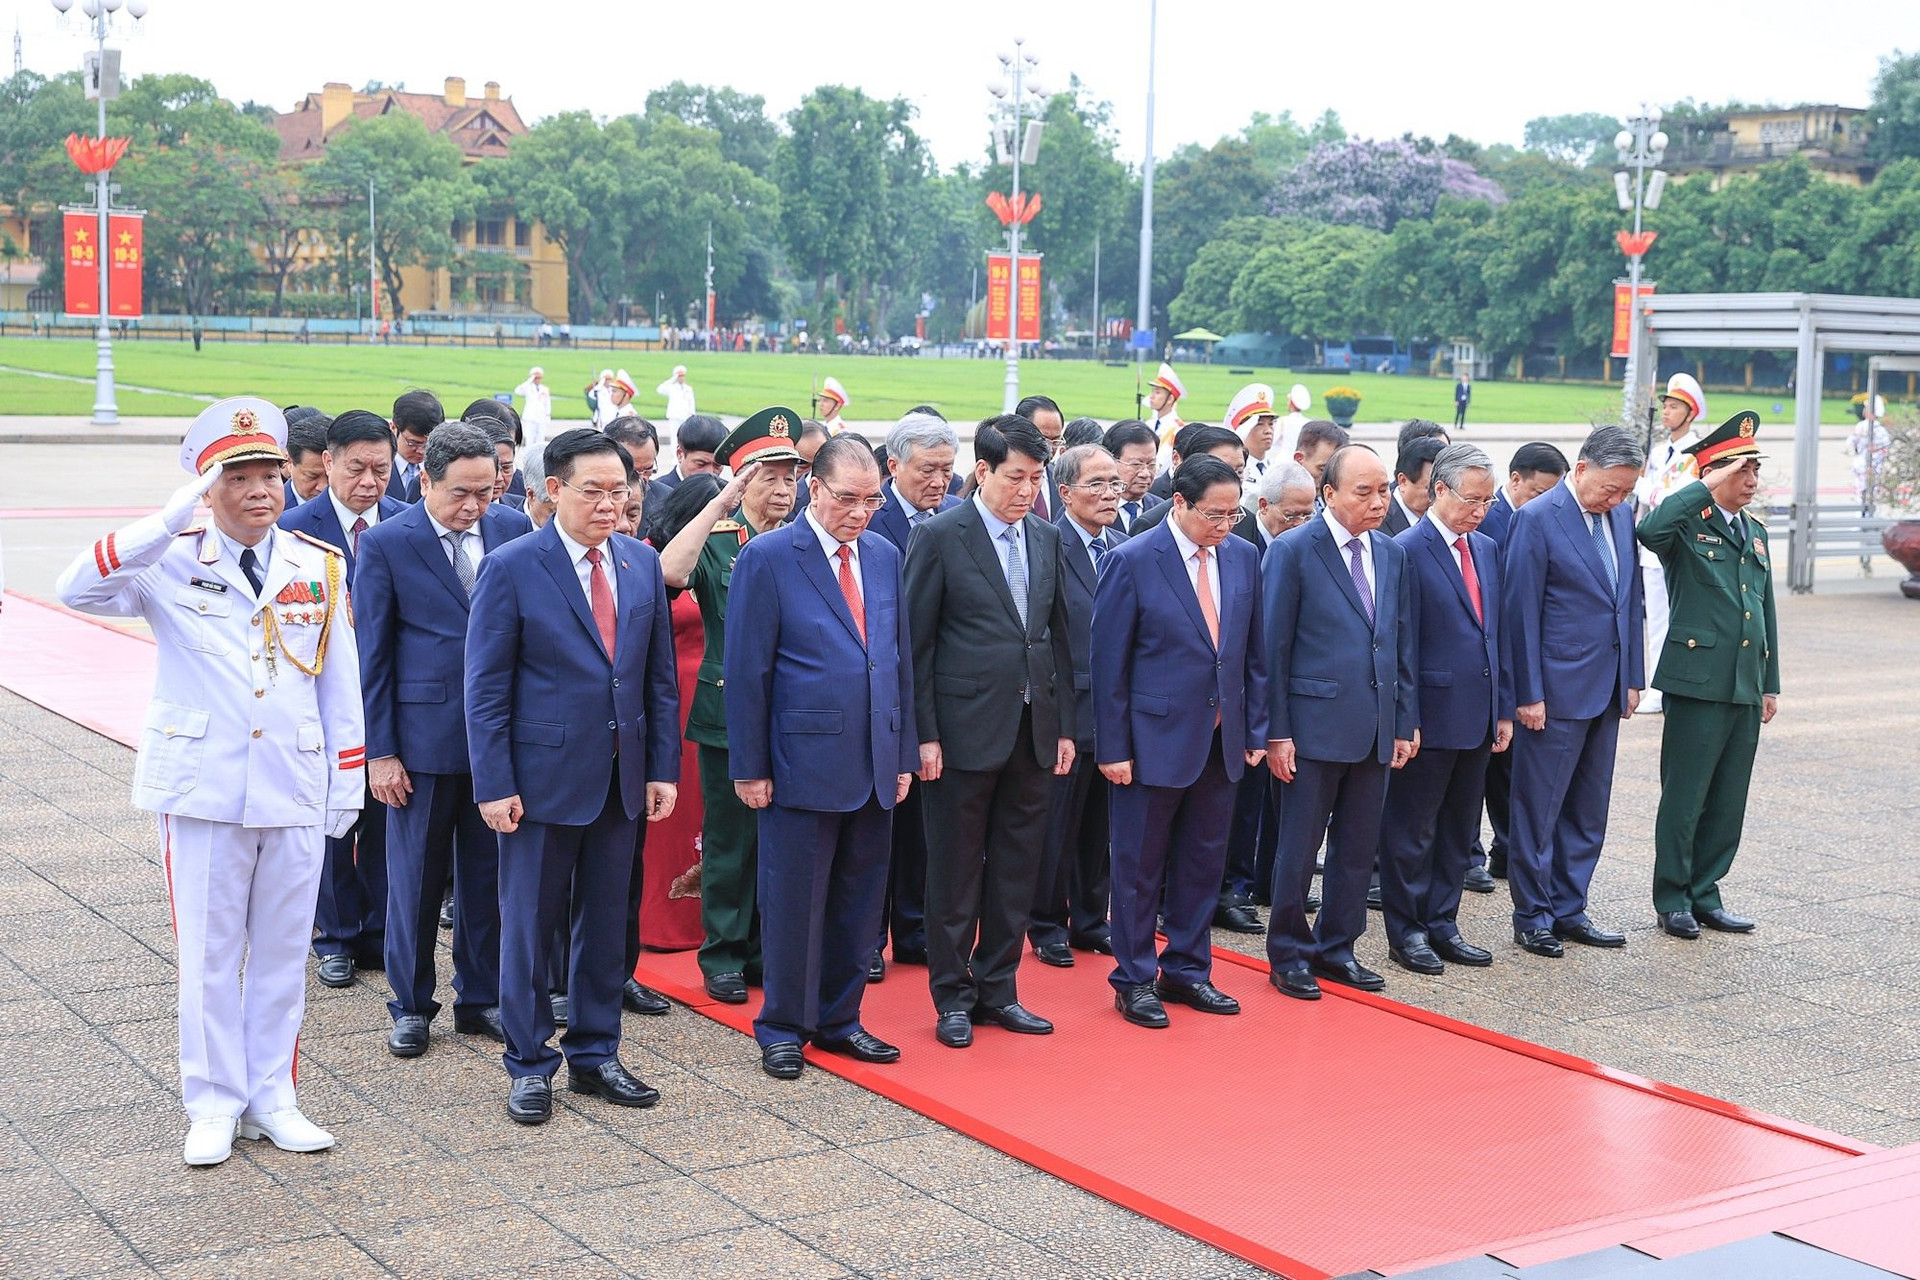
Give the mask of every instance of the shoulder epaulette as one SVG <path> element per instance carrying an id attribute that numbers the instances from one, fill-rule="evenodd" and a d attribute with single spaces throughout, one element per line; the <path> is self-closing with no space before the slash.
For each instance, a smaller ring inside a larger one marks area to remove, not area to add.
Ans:
<path id="1" fill-rule="evenodd" d="M 287 531 L 294 537 L 317 547 L 333 555 L 345 557 L 345 552 L 341 549 L 304 531 L 293 529 Z"/>
<path id="2" fill-rule="evenodd" d="M 197 535 L 205 532 L 206 526 L 196 524 L 180 531 L 173 536 L 180 537 L 192 535 Z"/>
<path id="3" fill-rule="evenodd" d="M 737 520 L 730 519 L 722 519 L 714 524 L 710 530 L 710 534 L 737 532 L 742 527 Z"/>

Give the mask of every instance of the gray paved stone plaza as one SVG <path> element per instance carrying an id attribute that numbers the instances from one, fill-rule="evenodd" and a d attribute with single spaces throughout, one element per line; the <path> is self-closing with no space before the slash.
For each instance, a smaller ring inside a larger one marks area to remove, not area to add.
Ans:
<path id="1" fill-rule="evenodd" d="M 341 1139 L 335 1151 L 306 1157 L 247 1142 L 219 1169 L 185 1169 L 175 1063 L 173 944 L 152 819 L 127 802 L 133 752 L 0 692 L 0 1186 L 0 1272 L 9 1275 L 399 1275 L 541 1274 L 510 1259 L 539 1256 L 553 1275 L 1253 1275 L 1239 1261 L 1085 1193 L 819 1070 L 792 1084 L 767 1080 L 749 1040 L 683 1008 L 663 1020 L 628 1017 L 626 1060 L 666 1096 L 657 1110 L 631 1113 L 559 1093 L 553 1124 L 530 1132 L 504 1116 L 504 1080 L 492 1042 L 446 1034 L 426 1057 L 401 1063 L 385 1052 L 385 991 L 374 974 L 342 992 L 311 984 L 299 1082 L 303 1107 Z M 1493 968 L 1420 980 L 1389 964 L 1376 926 L 1359 957 L 1388 976 L 1390 997 L 1583 1057 L 1885 1146 L 1920 1141 L 1920 878 L 1914 661 L 1920 606 L 1898 598 L 1886 561 L 1871 581 L 1823 572 L 1823 595 L 1781 599 L 1785 691 L 1780 717 L 1764 732 L 1744 850 L 1727 885 L 1728 906 L 1761 922 L 1755 936 L 1680 942 L 1656 933 L 1648 894 L 1660 720 L 1625 725 L 1610 837 L 1594 888 L 1595 921 L 1630 932 L 1628 949 L 1536 960 L 1510 944 L 1504 895 L 1467 897 L 1462 928 L 1497 954 Z M 8 560 L 33 566 L 8 585 L 46 596 L 54 545 L 76 546 L 99 528 L 8 521 Z M 0 481 L 0 506 L 51 504 L 59 495 L 32 495 L 18 469 Z M 1460 1143 L 1500 1117 L 1462 1107 Z M 881 1027 L 918 1052 L 938 1051 L 912 1028 Z M 1216 944 L 1258 952 L 1258 941 L 1217 934 Z M 1247 1098 L 1249 1114 L 1274 1115 L 1275 1098 Z"/>

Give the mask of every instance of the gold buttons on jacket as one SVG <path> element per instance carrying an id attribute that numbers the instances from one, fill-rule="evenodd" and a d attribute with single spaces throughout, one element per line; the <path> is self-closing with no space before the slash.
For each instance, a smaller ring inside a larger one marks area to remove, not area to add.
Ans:
<path id="1" fill-rule="evenodd" d="M 1742 643 L 1742 647 L 1748 647 L 1750 644 L 1750 640 L 1744 638 L 1741 643 Z"/>
<path id="2" fill-rule="evenodd" d="M 252 731 L 251 735 L 254 739 L 258 739 L 262 737 L 262 730 L 257 728 Z"/>
<path id="3" fill-rule="evenodd" d="M 1690 637 L 1687 641 L 1687 646 L 1689 649 L 1696 647 L 1696 640 Z"/>

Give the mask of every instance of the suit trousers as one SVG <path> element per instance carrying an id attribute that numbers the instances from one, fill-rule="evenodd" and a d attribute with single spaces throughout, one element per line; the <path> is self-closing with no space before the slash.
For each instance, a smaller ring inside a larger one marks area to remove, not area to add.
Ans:
<path id="1" fill-rule="evenodd" d="M 352 955 L 364 968 L 383 962 L 388 890 L 386 809 L 368 789 L 359 820 L 346 837 L 325 840 L 325 855 L 316 903 L 313 949 L 316 955 Z"/>
<path id="2" fill-rule="evenodd" d="M 938 780 L 925 784 L 923 807 L 928 853 L 926 910 L 930 989 L 937 1013 L 966 1012 L 978 1006 L 998 1007 L 1017 1002 L 1016 974 L 1044 851 L 1049 801 L 1054 775 L 1038 763 L 1030 749 L 1031 711 L 1024 713 L 1007 763 L 993 772 L 945 769 Z"/>
<path id="3" fill-rule="evenodd" d="M 642 819 L 636 825 L 632 866 L 628 883 L 625 918 L 624 966 L 621 977 L 622 983 L 634 977 L 641 953 L 639 915 L 644 887 L 644 849 L 650 824 Z"/>
<path id="4" fill-rule="evenodd" d="M 1655 829 L 1654 905 L 1659 912 L 1717 910 L 1722 906 L 1718 885 L 1730 869 L 1741 840 L 1752 768 L 1760 734 L 1761 706 L 1707 701 L 1669 693 L 1665 702 L 1661 764 L 1662 789 Z"/>
<path id="5" fill-rule="evenodd" d="M 511 1077 L 552 1076 L 562 1056 L 548 1043 L 555 1029 L 547 987 L 547 962 L 556 924 L 565 914 L 569 921 L 569 1025 L 559 1044 L 571 1069 L 590 1071 L 617 1055 L 620 1037 L 624 913 L 638 819 L 625 815 L 617 768 L 611 771 L 609 794 L 598 817 L 586 825 L 556 825 L 523 820 L 517 831 L 500 836 L 501 970 L 500 1011 L 505 1034 L 504 1064 Z"/>
<path id="6" fill-rule="evenodd" d="M 1378 842 L 1389 767 L 1372 759 L 1350 763 L 1298 758 L 1294 779 L 1279 787 L 1280 833 L 1266 946 L 1273 972 L 1297 970 L 1316 962 L 1338 964 L 1353 960 L 1353 943 L 1366 929 L 1366 895 Z M 1324 840 L 1327 850 L 1322 883 L 1323 905 L 1312 928 L 1308 926 L 1305 904 L 1315 867 L 1315 855 Z"/>
<path id="7" fill-rule="evenodd" d="M 1378 857 L 1386 929 L 1391 944 L 1402 947 L 1410 934 L 1423 933 L 1436 940 L 1459 937 L 1456 921 L 1482 804 L 1487 763 L 1491 756 L 1491 739 L 1474 749 L 1422 749 L 1388 780 Z"/>
<path id="8" fill-rule="evenodd" d="M 1511 843 L 1511 801 L 1514 749 L 1510 744 L 1509 750 L 1489 758 L 1486 776 L 1485 808 L 1493 837 L 1486 854 L 1488 867 L 1496 874 L 1505 875 L 1510 857 Z"/>
<path id="9" fill-rule="evenodd" d="M 701 909 L 705 938 L 699 950 L 699 966 L 706 977 L 732 972 L 758 978 L 763 970 L 757 908 L 757 818 L 737 796 L 730 774 L 730 755 L 727 748 L 698 744 L 698 759 L 703 803 Z"/>
<path id="10" fill-rule="evenodd" d="M 1586 896 L 1604 843 L 1620 722 L 1619 714 L 1610 709 L 1591 719 L 1547 718 L 1543 730 L 1516 729 L 1513 766 L 1511 850 L 1508 869 L 1515 931 L 1521 931 L 1587 923 Z"/>
<path id="11" fill-rule="evenodd" d="M 893 809 L 892 842 L 884 901 L 875 950 L 886 950 L 889 927 L 894 948 L 926 949 L 925 904 L 926 882 L 926 841 L 922 809 L 924 784 L 915 778 L 906 797 Z"/>
<path id="12" fill-rule="evenodd" d="M 873 796 L 853 812 L 827 812 L 772 805 L 758 811 L 758 870 L 765 999 L 752 1028 L 762 1046 L 784 1041 L 837 1040 L 861 1029 L 860 1013 L 876 920 L 880 917 L 888 874 L 890 834 L 894 815 Z"/>
<path id="13" fill-rule="evenodd" d="M 471 774 L 409 773 L 414 790 L 404 806 L 387 808 L 388 899 L 385 956 L 387 979 L 394 995 L 388 1006 L 392 1015 L 419 1014 L 431 1019 L 441 1007 L 435 996 L 439 913 L 443 887 L 451 869 L 455 883 L 455 926 L 452 939 L 454 987 L 459 1008 L 476 1010 L 498 1004 L 500 947 L 499 838 L 481 818 L 473 796 Z"/>
<path id="14" fill-rule="evenodd" d="M 1278 840 L 1278 818 L 1275 796 L 1277 784 L 1264 764 L 1247 770 L 1236 786 L 1228 837 L 1225 870 L 1217 901 L 1222 908 L 1250 903 L 1256 886 L 1265 891 L 1271 879 L 1271 869 Z M 1263 863 L 1267 872 L 1263 880 L 1260 875 Z"/>
<path id="15" fill-rule="evenodd" d="M 191 1120 L 270 1112 L 295 1106 L 295 1059 L 305 1000 L 304 958 L 323 855 L 322 827 L 255 828 L 163 814 L 160 820 L 164 865 L 177 945 L 179 1057 L 184 1107 Z"/>
<path id="16" fill-rule="evenodd" d="M 1080 944 L 1107 933 L 1111 872 L 1109 848 L 1109 784 L 1095 765 L 1091 749 L 1076 755 L 1070 774 L 1052 778 L 1046 849 L 1028 933 L 1032 946 Z"/>
<path id="17" fill-rule="evenodd" d="M 1109 981 L 1119 990 L 1152 982 L 1163 973 L 1169 981 L 1187 984 L 1207 982 L 1211 975 L 1210 931 L 1226 860 L 1227 837 L 1236 786 L 1226 775 L 1220 733 L 1216 728 L 1205 764 L 1194 784 L 1184 788 L 1154 787 L 1137 784 L 1110 787 L 1113 883 L 1111 940 L 1116 964 Z M 1155 918 L 1163 885 L 1166 946 L 1156 957 Z"/>

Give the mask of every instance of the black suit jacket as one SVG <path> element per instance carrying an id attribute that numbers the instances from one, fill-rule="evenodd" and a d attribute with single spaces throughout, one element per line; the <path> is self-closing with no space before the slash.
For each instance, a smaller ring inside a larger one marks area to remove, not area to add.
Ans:
<path id="1" fill-rule="evenodd" d="M 1093 601 L 1097 578 L 1091 555 L 1067 514 L 1063 510 L 1055 523 L 1060 532 L 1061 580 L 1065 586 L 1068 610 L 1068 645 L 1071 657 L 1076 718 L 1076 751 L 1083 753 L 1094 749 L 1094 714 L 1092 700 L 1091 667 Z M 1103 531 L 1099 539 L 1110 551 L 1128 539 L 1115 525 Z"/>
<path id="2" fill-rule="evenodd" d="M 1023 519 L 1028 581 L 1027 623 L 1023 631 L 1000 561 L 974 500 L 967 500 L 922 524 L 910 542 L 905 572 L 906 600 L 913 646 L 916 710 L 920 742 L 940 742 L 945 768 L 985 772 L 1003 768 L 1016 748 L 1023 707 L 1022 686 L 1031 690 L 1031 748 L 1038 763 L 1050 769 L 1056 761 L 1058 739 L 1075 737 L 1075 705 L 1064 693 L 1072 668 L 1066 593 L 1060 574 L 1059 530 L 1030 514 Z"/>
<path id="3" fill-rule="evenodd" d="M 1390 498 L 1386 515 L 1380 527 L 1381 535 L 1388 537 L 1394 537 L 1410 528 L 1411 524 L 1399 501 L 1397 494 L 1392 494 Z"/>

